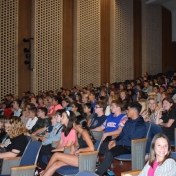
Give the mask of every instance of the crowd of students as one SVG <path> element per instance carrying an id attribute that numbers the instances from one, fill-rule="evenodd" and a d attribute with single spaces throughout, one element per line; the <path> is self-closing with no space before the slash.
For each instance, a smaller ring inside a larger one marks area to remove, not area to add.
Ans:
<path id="1" fill-rule="evenodd" d="M 31 138 L 42 142 L 42 147 L 38 159 L 38 164 L 41 169 L 39 174 L 44 176 L 53 175 L 58 168 L 67 165 L 78 166 L 78 156 L 80 152 L 85 152 L 94 151 L 100 141 L 95 141 L 92 131 L 103 131 L 103 141 L 100 147 L 98 156 L 96 173 L 99 175 L 105 175 L 112 162 L 114 157 L 123 154 L 131 153 L 131 139 L 145 138 L 150 124 L 150 129 L 148 135 L 148 139 L 146 151 L 146 159 L 150 162 L 144 167 L 145 172 L 154 173 L 157 167 L 164 163 L 170 157 L 170 144 L 174 144 L 174 130 L 176 127 L 176 111 L 175 107 L 176 99 L 176 72 L 168 78 L 164 75 L 160 75 L 152 78 L 146 73 L 141 77 L 134 80 L 111 84 L 105 83 L 98 87 L 94 87 L 92 83 L 84 87 L 76 86 L 71 89 L 67 89 L 61 88 L 55 91 L 39 91 L 37 95 L 28 91 L 23 93 L 22 98 L 8 94 L 1 100 L 0 111 L 1 115 L 0 120 L 0 158 L 9 157 L 21 156 L 27 144 L 27 140 L 24 135 L 30 136 Z M 164 142 L 168 151 L 166 156 L 162 161 L 155 156 L 151 155 L 151 150 L 155 150 L 155 143 Z M 43 154 L 47 156 L 48 162 L 47 166 L 43 165 L 42 158 Z M 69 154 L 63 153 L 65 145 L 71 147 Z M 55 148 L 51 145 L 53 141 L 60 141 Z M 99 155 L 106 155 L 100 164 Z M 173 162 L 171 158 L 167 161 Z M 145 175 L 143 170 L 141 174 Z M 156 137 L 159 132 L 160 136 Z M 163 140 L 158 140 L 163 137 Z"/>

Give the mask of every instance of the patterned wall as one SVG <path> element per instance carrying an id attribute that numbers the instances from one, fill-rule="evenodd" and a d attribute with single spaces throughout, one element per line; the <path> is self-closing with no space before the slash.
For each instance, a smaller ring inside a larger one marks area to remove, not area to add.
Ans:
<path id="1" fill-rule="evenodd" d="M 51 90 L 59 88 L 62 84 L 62 34 L 63 4 L 63 0 L 33 0 L 33 13 L 32 25 L 33 23 L 32 36 L 34 37 L 33 48 L 33 53 L 34 67 L 32 79 L 32 89 L 35 93 L 39 90 Z"/>
<path id="2" fill-rule="evenodd" d="M 131 0 L 111 0 L 110 3 L 111 3 L 110 8 L 110 24 L 111 28 L 110 35 L 110 63 L 111 61 L 110 68 L 110 81 L 113 82 L 119 81 L 123 81 L 127 79 L 133 79 L 133 1 Z"/>
<path id="3" fill-rule="evenodd" d="M 0 59 L 0 98 L 3 98 L 5 94 L 11 93 L 15 95 L 17 95 L 18 91 L 18 59 L 17 61 L 18 55 L 18 50 L 17 46 L 18 38 L 18 0 L 9 1 L 1 0 L 0 3 L 0 29 L 1 27 L 0 34 L 0 43 L 1 41 L 0 48 L 0 54 L 1 52 Z"/>
<path id="4" fill-rule="evenodd" d="M 78 84 L 79 85 L 85 85 L 92 82 L 95 86 L 99 86 L 100 84 L 100 0 L 74 0 L 74 54 L 74 85 Z"/>
<path id="5" fill-rule="evenodd" d="M 162 9 L 161 5 L 147 5 L 145 4 L 145 0 L 143 0 L 142 3 L 142 73 L 147 72 L 150 74 L 155 74 L 161 72 L 162 72 Z"/>

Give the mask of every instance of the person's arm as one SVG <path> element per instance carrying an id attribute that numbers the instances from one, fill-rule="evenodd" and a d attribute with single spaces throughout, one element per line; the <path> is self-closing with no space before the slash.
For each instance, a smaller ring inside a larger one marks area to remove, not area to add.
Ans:
<path id="1" fill-rule="evenodd" d="M 168 127 L 167 128 L 171 127 L 171 126 L 174 122 L 176 120 L 172 119 L 168 119 L 170 120 L 166 123 L 162 123 L 158 124 L 164 127 Z"/>
<path id="2" fill-rule="evenodd" d="M 62 138 L 61 138 L 56 148 L 51 151 L 53 152 L 60 151 L 64 151 L 64 147 L 62 145 L 63 141 Z"/>
<path id="3" fill-rule="evenodd" d="M 156 118 L 156 122 L 154 122 L 158 125 L 159 125 L 164 121 L 160 118 L 162 117 L 162 113 L 163 109 L 161 107 L 157 114 Z"/>
<path id="4" fill-rule="evenodd" d="M 88 147 L 84 148 L 82 148 L 78 149 L 75 153 L 75 155 L 77 155 L 81 152 L 89 152 L 94 151 L 94 146 L 90 138 L 90 136 L 86 130 L 83 130 L 82 134 L 81 134 L 86 143 L 87 143 Z"/>
<path id="5" fill-rule="evenodd" d="M 31 134 L 35 135 L 42 132 L 48 128 L 46 127 L 42 127 L 44 128 L 41 128 Z"/>
<path id="6" fill-rule="evenodd" d="M 13 148 L 11 152 L 9 151 L 10 152 L 0 153 L 0 158 L 2 159 L 8 157 L 15 157 L 21 152 L 18 150 L 14 149 Z"/>
<path id="7" fill-rule="evenodd" d="M 108 132 L 103 134 L 103 140 L 108 136 L 119 136 L 119 135 L 121 132 L 123 128 L 119 126 L 118 130 L 112 131 L 113 132 Z"/>
<path id="8" fill-rule="evenodd" d="M 92 120 L 92 119 L 88 119 L 87 125 L 89 128 Z"/>
<path id="9" fill-rule="evenodd" d="M 103 131 L 104 130 L 104 126 L 101 125 L 101 126 L 95 128 L 90 131 Z"/>

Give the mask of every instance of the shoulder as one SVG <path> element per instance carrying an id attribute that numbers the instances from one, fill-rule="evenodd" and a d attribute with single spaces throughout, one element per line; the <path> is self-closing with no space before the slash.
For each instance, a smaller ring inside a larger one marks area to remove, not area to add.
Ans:
<path id="1" fill-rule="evenodd" d="M 168 158 L 168 160 L 167 158 L 161 166 L 166 167 L 176 167 L 176 163 L 174 159 L 170 158 Z"/>

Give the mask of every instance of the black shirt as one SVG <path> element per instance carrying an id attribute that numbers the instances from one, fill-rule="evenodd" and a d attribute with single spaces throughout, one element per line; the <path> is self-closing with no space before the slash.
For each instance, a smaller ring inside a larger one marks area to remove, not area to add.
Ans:
<path id="1" fill-rule="evenodd" d="M 171 119 L 175 120 L 171 126 L 172 127 L 162 127 L 164 134 L 170 139 L 168 140 L 174 141 L 174 128 L 176 128 L 176 109 L 174 108 L 170 111 L 163 112 L 161 120 L 162 119 L 164 124 L 165 123 L 166 123 Z"/>
<path id="2" fill-rule="evenodd" d="M 22 156 L 23 153 L 28 143 L 26 136 L 23 134 L 22 134 L 18 136 L 13 138 L 9 138 L 9 137 L 5 140 L 4 144 L 4 148 L 8 151 L 12 151 L 14 149 L 18 150 L 21 152 L 16 156 Z"/>

